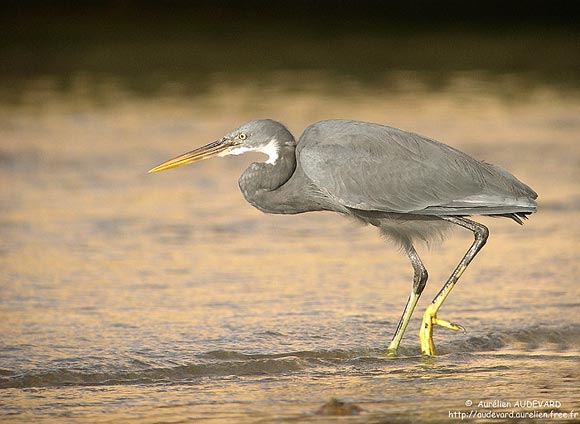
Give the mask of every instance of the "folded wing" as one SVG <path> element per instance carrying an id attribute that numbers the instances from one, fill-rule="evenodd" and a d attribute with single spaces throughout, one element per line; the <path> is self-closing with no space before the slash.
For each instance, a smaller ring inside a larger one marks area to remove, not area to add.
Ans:
<path id="1" fill-rule="evenodd" d="M 303 170 L 321 192 L 348 208 L 364 210 L 431 215 L 504 214 L 531 213 L 535 211 L 537 194 L 529 187 L 501 168 L 475 159 L 447 145 L 425 137 L 390 127 L 353 121 L 332 120 L 319 122 L 306 129 L 299 142 L 297 150 L 299 160 Z"/>

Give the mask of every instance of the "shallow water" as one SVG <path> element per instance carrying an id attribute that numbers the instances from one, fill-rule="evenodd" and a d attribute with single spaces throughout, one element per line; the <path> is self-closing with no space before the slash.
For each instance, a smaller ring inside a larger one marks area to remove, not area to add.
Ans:
<path id="1" fill-rule="evenodd" d="M 275 85 L 217 82 L 204 94 L 188 99 L 171 92 L 144 99 L 122 90 L 113 80 L 100 82 L 98 99 L 87 95 L 89 83 L 79 74 L 69 91 L 58 90 L 50 77 L 32 80 L 18 102 L 0 103 L 0 291 L 0 421 L 9 422 L 189 422 L 201 419 L 211 422 L 323 422 L 314 412 L 332 397 L 357 404 L 364 410 L 348 422 L 441 422 L 477 410 L 482 421 L 498 422 L 486 412 L 540 413 L 580 411 L 579 382 L 580 343 L 578 269 L 580 190 L 580 93 L 540 84 L 517 90 L 519 78 L 483 78 L 477 73 L 457 73 L 443 90 L 431 90 L 412 74 L 401 74 L 396 85 L 367 87 L 315 75 L 301 90 L 289 90 L 282 77 Z M 440 315 L 466 327 L 466 333 L 436 329 L 437 358 L 421 357 L 417 335 L 420 315 L 471 242 L 471 235 L 458 229 L 443 246 L 418 247 L 431 277 L 396 359 L 383 356 L 411 287 L 412 270 L 405 256 L 380 238 L 376 231 L 327 212 L 288 217 L 263 215 L 246 204 L 237 188 L 237 177 L 256 156 L 217 159 L 154 175 L 145 173 L 153 165 L 218 137 L 248 119 L 266 116 L 284 121 L 297 136 L 306 125 L 320 119 L 342 117 L 379 122 L 415 131 L 442 140 L 479 158 L 504 166 L 539 192 L 539 212 L 521 227 L 509 220 L 482 218 L 491 230 L 490 240 L 449 297 Z M 340 94 L 326 87 L 343 87 Z"/>

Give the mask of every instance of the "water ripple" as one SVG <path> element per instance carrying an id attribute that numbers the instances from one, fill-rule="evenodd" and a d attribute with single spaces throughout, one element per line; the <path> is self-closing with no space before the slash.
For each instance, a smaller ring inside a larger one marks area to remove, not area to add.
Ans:
<path id="1" fill-rule="evenodd" d="M 92 372 L 85 370 L 61 368 L 47 371 L 34 371 L 18 374 L 4 368 L 0 373 L 0 388 L 17 388 L 114 385 L 193 384 L 202 377 L 282 375 L 297 373 L 334 373 L 338 368 L 342 372 L 361 375 L 368 375 L 377 373 L 397 375 L 407 373 L 410 365 L 423 365 L 425 360 L 435 361 L 439 358 L 423 358 L 417 348 L 412 349 L 402 348 L 398 358 L 385 357 L 381 349 L 368 349 L 305 351 L 271 354 L 250 354 L 234 351 L 221 350 L 209 351 L 200 355 L 191 363 L 167 366 L 148 366 L 143 362 L 132 362 L 133 369 L 126 367 L 104 372 Z M 474 355 L 497 354 L 517 356 L 517 349 L 523 347 L 528 349 L 524 355 L 530 355 L 529 349 L 543 348 L 540 352 L 531 353 L 536 357 L 542 355 L 547 357 L 567 354 L 576 359 L 579 346 L 580 326 L 574 325 L 560 329 L 548 329 L 533 327 L 521 330 L 490 333 L 479 337 L 472 337 L 463 342 L 450 345 L 441 344 L 440 352 L 448 358 L 452 356 L 458 365 Z M 453 375 L 453 368 L 444 367 L 445 374 Z M 475 366 L 471 372 L 481 372 L 481 367 Z M 460 352 L 445 355 L 449 351 Z M 461 373 L 467 372 L 462 368 Z"/>

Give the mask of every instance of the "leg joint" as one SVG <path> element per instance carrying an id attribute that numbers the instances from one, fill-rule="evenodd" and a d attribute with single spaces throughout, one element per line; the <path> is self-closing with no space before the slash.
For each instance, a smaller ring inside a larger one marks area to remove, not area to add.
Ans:
<path id="1" fill-rule="evenodd" d="M 425 287 L 428 277 L 428 273 L 419 256 L 413 246 L 409 245 L 407 248 L 407 253 L 408 255 L 414 270 L 413 291 L 416 295 L 420 295 Z"/>
<path id="2" fill-rule="evenodd" d="M 475 239 L 477 241 L 479 241 L 480 246 L 482 246 L 486 243 L 489 236 L 489 229 L 485 226 L 481 224 L 477 223 L 477 224 L 474 229 Z"/>
<path id="3" fill-rule="evenodd" d="M 428 274 L 427 270 L 423 267 L 420 268 L 416 269 L 415 269 L 413 289 L 414 293 L 419 294 L 421 294 L 425 287 L 428 279 Z"/>
<path id="4" fill-rule="evenodd" d="M 470 230 L 474 233 L 475 239 L 478 243 L 477 244 L 481 247 L 485 244 L 489 236 L 489 232 L 488 228 L 484 225 L 474 221 L 461 217 L 440 217 L 447 221 L 452 222 L 460 226 Z"/>

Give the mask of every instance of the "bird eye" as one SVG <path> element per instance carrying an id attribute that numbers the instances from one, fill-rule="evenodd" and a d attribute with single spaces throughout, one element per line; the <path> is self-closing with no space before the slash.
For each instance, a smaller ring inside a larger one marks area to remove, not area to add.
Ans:
<path id="1" fill-rule="evenodd" d="M 245 133 L 240 133 L 238 136 L 239 139 L 241 140 L 245 140 L 247 137 Z"/>

